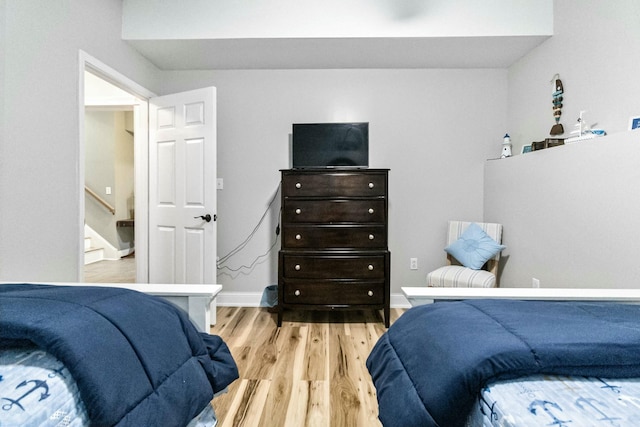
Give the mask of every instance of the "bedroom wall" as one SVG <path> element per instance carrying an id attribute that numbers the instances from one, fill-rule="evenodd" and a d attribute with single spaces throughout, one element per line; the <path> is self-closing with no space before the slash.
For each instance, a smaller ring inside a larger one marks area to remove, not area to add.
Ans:
<path id="1" fill-rule="evenodd" d="M 5 14 L 6 4 L 5 0 L 0 0 L 0 23 L 4 24 L 0 26 L 0 171 L 4 169 L 4 160 L 5 158 L 3 146 L 4 147 L 5 134 L 4 129 L 5 118 L 4 120 L 5 112 L 5 102 L 4 79 L 4 73 L 5 65 L 4 67 L 5 49 Z M 0 224 L 3 224 L 3 212 L 0 207 Z M 3 262 L 0 256 L 0 272 L 2 271 Z M 0 192 L 0 206 L 3 200 Z"/>
<path id="2" fill-rule="evenodd" d="M 501 286 L 530 287 L 532 277 L 540 278 L 542 287 L 637 288 L 640 273 L 637 261 L 640 250 L 636 237 L 640 234 L 640 181 L 637 170 L 640 158 L 640 133 L 627 131 L 629 116 L 640 114 L 637 101 L 640 97 L 640 82 L 637 78 L 637 61 L 632 53 L 640 48 L 640 3 L 633 0 L 610 2 L 602 0 L 563 0 L 554 2 L 555 35 L 508 70 L 508 127 L 517 153 L 521 144 L 547 137 L 552 124 L 550 79 L 559 72 L 566 92 L 562 122 L 567 133 L 571 131 L 580 110 L 586 110 L 587 123 L 596 122 L 611 135 L 597 140 L 558 147 L 485 164 L 484 215 L 486 220 L 502 222 L 507 250 Z"/>
<path id="3" fill-rule="evenodd" d="M 502 287 L 531 287 L 533 276 L 546 288 L 638 288 L 640 275 L 640 239 L 640 167 L 640 130 L 630 132 L 622 132 L 593 141 L 586 141 L 505 159 L 488 161 L 485 168 L 485 217 L 504 224 L 503 242 L 508 247 L 503 253 L 504 267 L 500 282 Z"/>
<path id="4" fill-rule="evenodd" d="M 210 85 L 216 86 L 218 95 L 218 176 L 224 178 L 224 189 L 218 192 L 218 256 L 223 257 L 249 236 L 276 193 L 280 177 L 278 169 L 289 168 L 289 138 L 292 122 L 370 121 L 370 167 L 390 168 L 389 242 L 392 264 L 392 294 L 400 294 L 400 286 L 421 286 L 427 272 L 444 263 L 445 224 L 450 218 L 481 219 L 483 210 L 483 170 L 485 159 L 499 157 L 506 118 L 506 70 L 250 70 L 165 72 L 163 94 Z M 247 293 L 256 301 L 266 285 L 277 283 L 277 254 L 280 244 L 275 235 L 280 202 L 279 197 L 248 245 L 219 270 L 218 282 L 224 285 L 224 294 Z M 419 270 L 409 270 L 409 257 L 418 257 Z M 252 269 L 241 267 L 259 259 Z M 265 258 L 257 258 L 273 247 Z"/>
<path id="5" fill-rule="evenodd" d="M 640 45 L 640 3 L 636 0 L 621 0 L 613 2 L 605 0 L 555 0 L 554 5 L 554 35 L 519 61 L 509 68 L 508 121 L 514 151 L 520 153 L 520 146 L 549 137 L 549 131 L 554 123 L 551 106 L 552 78 L 558 72 L 565 88 L 561 122 L 565 130 L 565 138 L 572 131 L 581 110 L 585 110 L 586 122 L 604 129 L 610 134 L 626 130 L 630 116 L 640 114 L 640 108 L 637 101 L 640 93 L 640 79 L 638 79 L 637 52 Z"/>
<path id="6" fill-rule="evenodd" d="M 55 1 L 26 0 L 3 0 L 4 15 L 0 25 L 4 34 L 4 71 L 1 82 L 5 107 L 4 121 L 4 138 L 1 142 L 0 197 L 0 281 L 77 281 L 80 275 L 79 261 L 82 257 L 82 246 L 78 233 L 81 222 L 79 209 L 80 187 L 78 180 L 79 147 L 78 50 L 82 49 L 150 90 L 158 90 L 160 72 L 121 39 L 122 2 L 117 0 Z"/>

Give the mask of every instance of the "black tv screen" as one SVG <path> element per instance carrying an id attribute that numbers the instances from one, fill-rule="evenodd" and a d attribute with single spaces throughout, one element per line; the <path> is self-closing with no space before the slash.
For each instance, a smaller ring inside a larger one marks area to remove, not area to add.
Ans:
<path id="1" fill-rule="evenodd" d="M 292 168 L 316 168 L 347 167 L 364 168 L 368 167 L 368 123 L 363 121 L 358 123 L 317 123 L 293 124 L 292 143 Z"/>

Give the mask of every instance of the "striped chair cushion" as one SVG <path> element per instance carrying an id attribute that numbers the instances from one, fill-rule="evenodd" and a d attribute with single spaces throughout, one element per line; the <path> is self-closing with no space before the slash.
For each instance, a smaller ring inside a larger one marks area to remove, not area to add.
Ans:
<path id="1" fill-rule="evenodd" d="M 432 287 L 479 287 L 483 288 L 496 287 L 496 276 L 489 272 L 482 270 L 473 270 L 460 266 L 452 265 L 442 267 L 430 272 L 427 276 L 427 286 Z"/>

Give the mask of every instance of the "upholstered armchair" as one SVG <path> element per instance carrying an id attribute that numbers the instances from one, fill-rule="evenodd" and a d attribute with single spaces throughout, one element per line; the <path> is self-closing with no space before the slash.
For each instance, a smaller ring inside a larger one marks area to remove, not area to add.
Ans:
<path id="1" fill-rule="evenodd" d="M 434 287 L 498 287 L 497 273 L 501 251 L 506 247 L 502 245 L 502 225 L 495 223 L 478 223 L 458 221 L 449 221 L 448 226 L 446 251 L 447 255 L 447 265 L 439 268 L 427 274 L 427 286 Z"/>

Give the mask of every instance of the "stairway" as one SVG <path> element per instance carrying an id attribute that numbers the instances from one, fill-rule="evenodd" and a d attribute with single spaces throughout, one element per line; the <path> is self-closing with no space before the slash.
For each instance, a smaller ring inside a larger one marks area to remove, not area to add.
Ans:
<path id="1" fill-rule="evenodd" d="M 98 247 L 92 247 L 92 241 L 91 237 L 85 236 L 84 241 L 84 263 L 85 265 L 100 261 L 104 259 L 104 248 Z"/>

